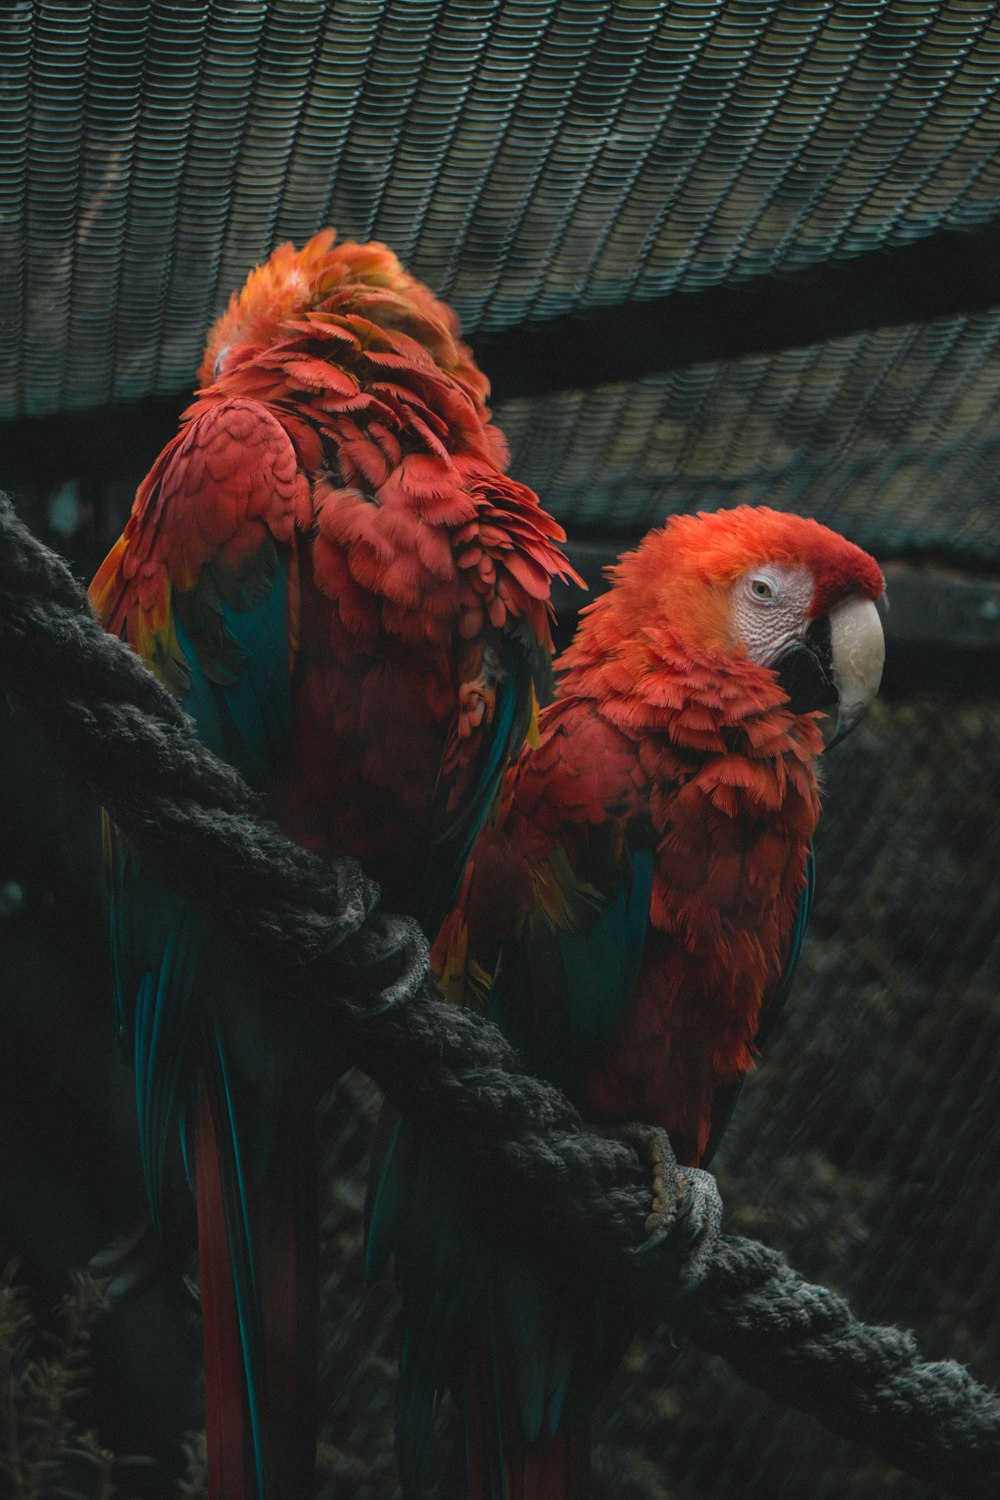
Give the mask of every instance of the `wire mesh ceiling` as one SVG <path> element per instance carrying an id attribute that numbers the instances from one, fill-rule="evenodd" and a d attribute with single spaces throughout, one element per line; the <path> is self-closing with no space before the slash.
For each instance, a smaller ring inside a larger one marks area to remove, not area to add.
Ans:
<path id="1" fill-rule="evenodd" d="M 0 414 L 39 414 L 188 389 L 206 324 L 247 270 L 283 238 L 298 240 L 330 221 L 347 237 L 386 239 L 414 271 L 455 303 L 470 335 L 542 317 L 788 272 L 997 218 L 1000 193 L 1000 15 L 989 0 L 915 4 L 910 0 L 684 0 L 502 0 L 227 0 L 180 4 L 159 0 L 26 0 L 3 7 L 4 138 Z M 645 465 L 661 421 L 628 430 Z"/>
<path id="2" fill-rule="evenodd" d="M 337 0 L 231 0 L 178 4 L 162 0 L 26 1 L 6 6 L 2 26 L 3 154 L 0 189 L 0 416 L 67 412 L 189 390 L 206 326 L 247 271 L 285 237 L 298 241 L 331 220 L 349 238 L 381 237 L 459 310 L 469 335 L 495 334 L 532 320 L 779 276 L 1000 218 L 1000 17 L 992 3 L 913 4 L 911 0 L 692 0 L 670 5 L 639 0 Z M 814 346 L 602 384 L 599 345 L 585 374 L 568 362 L 562 392 L 504 405 L 499 417 L 514 440 L 514 468 L 576 532 L 628 537 L 670 510 L 767 498 L 817 514 L 886 554 L 926 550 L 989 562 L 996 558 L 996 322 L 989 314 L 871 331 Z"/>
<path id="3" fill-rule="evenodd" d="M 623 383 L 502 403 L 496 415 L 512 446 L 512 467 L 536 488 L 575 538 L 602 528 L 624 538 L 661 523 L 668 510 L 714 509 L 721 505 L 766 503 L 814 515 L 884 556 L 931 552 L 982 565 L 1000 561 L 1000 309 L 986 314 L 872 331 L 808 347 L 705 364 Z"/>

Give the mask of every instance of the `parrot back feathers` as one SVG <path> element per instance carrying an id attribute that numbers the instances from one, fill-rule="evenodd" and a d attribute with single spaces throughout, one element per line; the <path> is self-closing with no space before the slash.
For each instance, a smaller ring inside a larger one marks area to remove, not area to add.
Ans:
<path id="1" fill-rule="evenodd" d="M 455 312 L 404 270 L 393 251 L 379 242 L 335 244 L 334 230 L 326 229 L 313 236 L 300 250 L 288 243 L 279 246 L 264 264 L 253 271 L 209 333 L 198 382 L 204 389 L 237 366 L 258 361 L 279 369 L 288 358 L 288 338 L 304 334 L 319 345 L 318 358 L 337 367 L 337 352 L 351 358 L 369 354 L 375 370 L 412 369 L 452 381 L 473 426 L 485 426 L 487 381 L 460 337 Z M 499 431 L 491 428 L 486 439 L 486 455 L 500 468 L 506 461 L 506 447 Z"/>
<path id="2" fill-rule="evenodd" d="M 240 770 L 290 837 L 326 856 L 350 852 L 382 882 L 385 905 L 417 915 L 431 933 L 448 907 L 479 828 L 550 684 L 549 588 L 553 577 L 576 578 L 559 547 L 564 533 L 529 490 L 502 473 L 507 448 L 486 407 L 488 385 L 459 336 L 457 319 L 381 245 L 338 244 L 327 230 L 299 250 L 283 245 L 249 279 L 209 334 L 197 396 L 137 493 L 131 517 L 92 583 L 91 600 L 107 629 L 126 638 L 182 703 L 208 746 Z M 213 1500 L 305 1494 L 310 1466 L 310 1329 L 315 1329 L 315 1208 L 310 1206 L 309 1088 L 298 1084 L 308 1053 L 299 1026 L 234 939 L 211 928 L 115 835 L 110 840 L 119 1014 L 134 1051 L 141 1148 L 152 1212 L 162 1226 L 169 1218 L 168 1166 L 175 1141 L 198 1196 Z M 414 1451 L 425 1412 L 422 1379 L 410 1387 Z M 436 1345 L 414 1348 L 411 1368 L 437 1372 Z M 391 1172 L 375 1217 L 396 1223 Z M 458 1314 L 448 1302 L 434 1312 L 449 1328 Z"/>
<path id="3" fill-rule="evenodd" d="M 297 252 L 283 246 L 249 281 L 209 337 L 205 386 L 142 486 L 124 534 L 94 579 L 91 598 L 108 629 L 125 635 L 176 693 L 189 698 L 211 744 L 267 791 L 286 832 L 324 855 L 347 849 L 369 864 L 390 902 L 434 926 L 444 911 L 507 759 L 529 728 L 534 695 L 545 700 L 550 690 L 549 589 L 553 576 L 575 577 L 558 546 L 564 535 L 530 490 L 500 472 L 504 449 L 484 403 L 486 383 L 457 337 L 455 318 L 382 247 L 335 246 L 327 233 Z M 428 881 L 426 848 L 433 847 L 435 890 L 415 901 L 415 889 Z"/>

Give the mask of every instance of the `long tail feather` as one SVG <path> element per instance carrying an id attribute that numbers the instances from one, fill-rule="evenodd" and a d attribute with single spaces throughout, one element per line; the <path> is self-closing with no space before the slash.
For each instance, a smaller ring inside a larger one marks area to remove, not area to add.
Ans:
<path id="1" fill-rule="evenodd" d="M 231 1133 L 230 1101 L 208 1081 L 202 1087 L 198 1110 L 196 1175 L 201 1293 L 204 1334 L 206 1428 L 210 1500 L 297 1500 L 311 1493 L 315 1455 L 318 1275 L 315 1156 L 309 1112 L 290 1108 L 279 1124 L 274 1152 L 258 1185 L 237 1169 L 238 1149 Z"/>
<path id="2" fill-rule="evenodd" d="M 502 1367 L 483 1370 L 470 1363 L 465 1391 L 466 1500 L 588 1500 L 590 1477 L 590 1450 L 589 1429 L 581 1422 L 560 1425 L 556 1432 L 526 1442 L 513 1407 L 513 1393 L 507 1390 Z"/>
<path id="3" fill-rule="evenodd" d="M 278 1134 L 279 1146 L 255 1205 L 256 1266 L 261 1290 L 263 1365 L 264 1456 L 268 1487 L 265 1500 L 306 1497 L 312 1492 L 317 1418 L 318 1315 L 319 1311 L 317 1171 L 314 1134 L 310 1112 L 292 1109 L 282 1118 Z"/>
<path id="4" fill-rule="evenodd" d="M 213 1500 L 249 1500 L 259 1494 L 259 1476 L 254 1458 L 248 1417 L 244 1357 L 229 1246 L 217 1134 L 208 1089 L 204 1088 L 200 1096 L 197 1129 L 196 1181 L 198 1212 L 199 1263 L 204 1346 L 206 1424 L 209 1492 Z"/>

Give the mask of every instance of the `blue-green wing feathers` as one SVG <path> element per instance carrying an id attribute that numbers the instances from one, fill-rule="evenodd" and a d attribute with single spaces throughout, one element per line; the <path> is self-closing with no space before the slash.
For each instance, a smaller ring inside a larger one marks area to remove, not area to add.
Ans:
<path id="1" fill-rule="evenodd" d="M 397 1451 L 404 1497 L 420 1494 L 430 1451 L 438 1393 L 449 1387 L 459 1402 L 474 1401 L 481 1462 L 497 1496 L 503 1493 L 502 1410 L 516 1409 L 527 1441 L 553 1435 L 568 1405 L 578 1412 L 588 1409 L 602 1362 L 601 1318 L 554 1298 L 545 1274 L 525 1255 L 497 1245 L 472 1222 L 463 1174 L 445 1148 L 422 1140 L 404 1121 L 395 1120 L 374 1175 L 368 1237 L 368 1269 L 376 1273 L 394 1251 L 404 1298 L 404 1340 L 397 1411 Z M 608 829 L 596 829 L 586 860 L 588 880 L 577 875 L 567 860 L 556 860 L 566 926 L 556 926 L 541 911 L 513 925 L 493 979 L 491 1017 L 518 1047 L 527 1069 L 567 1088 L 590 1055 L 617 1032 L 633 994 L 639 970 L 652 888 L 652 850 L 630 849 Z"/>
<path id="2" fill-rule="evenodd" d="M 507 765 L 524 741 L 535 702 L 535 684 L 529 662 L 518 638 L 499 635 L 495 648 L 496 695 L 489 737 L 479 757 L 474 785 L 466 787 L 454 815 L 439 814 L 433 819 L 438 830 L 427 851 L 418 919 L 429 938 L 435 935 L 456 896 L 457 890 L 477 837 L 496 795 Z"/>
<path id="3" fill-rule="evenodd" d="M 493 983 L 490 1017 L 515 1045 L 529 1070 L 567 1090 L 590 1058 L 618 1032 L 633 996 L 641 963 L 653 881 L 653 850 L 617 847 L 610 828 L 594 829 L 592 841 L 602 852 L 599 871 L 588 861 L 588 881 L 582 881 L 560 851 L 553 851 L 547 877 L 559 884 L 564 923 L 557 926 L 541 909 L 526 916 L 505 944 Z"/>
<path id="4" fill-rule="evenodd" d="M 249 1397 L 249 1417 L 259 1476 L 263 1476 L 257 1403 L 259 1328 L 247 1189 L 266 1169 L 283 1070 L 267 1020 L 268 1010 L 261 973 L 231 938 L 212 928 L 198 907 L 176 895 L 128 843 L 112 831 L 109 845 L 115 978 L 121 1031 L 133 1049 L 140 1149 L 152 1215 L 161 1230 L 169 1227 L 168 1164 L 180 1138 L 189 1178 L 198 1087 L 209 1087 L 217 1098 L 219 1167 Z M 247 571 L 245 593 L 234 575 L 216 576 L 210 564 L 188 596 L 173 591 L 173 624 L 183 661 L 185 684 L 181 700 L 204 742 L 259 788 L 288 754 L 291 731 L 291 696 L 287 614 L 288 559 L 269 542 Z"/>

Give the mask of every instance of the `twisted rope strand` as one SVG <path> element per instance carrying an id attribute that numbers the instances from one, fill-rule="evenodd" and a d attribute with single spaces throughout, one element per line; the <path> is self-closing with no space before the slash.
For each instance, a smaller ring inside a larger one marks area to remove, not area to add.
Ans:
<path id="1" fill-rule="evenodd" d="M 377 891 L 352 859 L 324 863 L 284 838 L 236 772 L 206 751 L 180 707 L 129 649 L 103 632 L 66 565 L 33 537 L 0 495 L 0 679 L 128 835 L 178 890 L 248 936 L 281 970 L 294 997 L 318 1007 L 343 1055 L 370 1073 L 394 1101 L 447 1141 L 492 1187 L 491 1200 L 521 1201 L 526 1233 L 581 1263 L 595 1261 L 705 1350 L 727 1357 L 744 1378 L 851 1438 L 870 1444 L 899 1467 L 970 1500 L 1000 1495 L 1000 1400 L 955 1362 L 922 1363 L 909 1333 L 860 1323 L 840 1297 L 802 1280 L 776 1252 L 754 1241 L 716 1236 L 719 1205 L 711 1177 L 693 1170 L 673 1168 L 674 1217 L 648 1240 L 649 1186 L 638 1155 L 620 1142 L 588 1134 L 570 1101 L 538 1079 L 517 1074 L 516 1054 L 494 1026 L 442 1002 L 427 971 L 427 946 L 415 923 L 376 910 Z"/>

